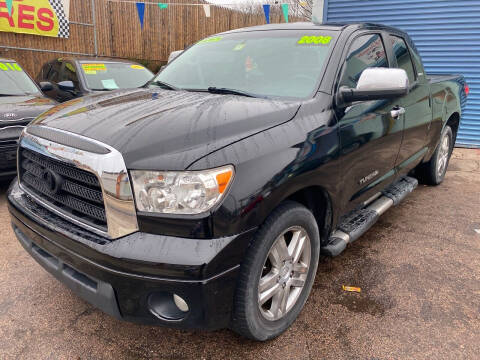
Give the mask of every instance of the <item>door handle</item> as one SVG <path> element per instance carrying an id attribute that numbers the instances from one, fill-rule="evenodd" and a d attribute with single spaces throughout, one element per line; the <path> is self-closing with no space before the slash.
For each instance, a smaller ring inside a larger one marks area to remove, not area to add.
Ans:
<path id="1" fill-rule="evenodd" d="M 395 106 L 390 112 L 392 118 L 396 120 L 397 118 L 398 120 L 399 116 L 405 114 L 405 109 L 403 107 Z"/>

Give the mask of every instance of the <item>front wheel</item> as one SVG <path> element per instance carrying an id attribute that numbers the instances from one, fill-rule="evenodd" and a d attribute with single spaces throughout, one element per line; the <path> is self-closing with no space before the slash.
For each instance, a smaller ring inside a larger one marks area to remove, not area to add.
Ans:
<path id="1" fill-rule="evenodd" d="M 320 243 L 318 227 L 314 217 L 308 209 L 296 202 L 286 202 L 274 211 L 258 231 L 252 244 L 248 250 L 241 268 L 235 299 L 235 305 L 232 328 L 238 333 L 251 339 L 263 341 L 276 337 L 286 330 L 298 316 L 304 305 L 312 287 L 318 263 Z"/>
<path id="2" fill-rule="evenodd" d="M 443 181 L 446 173 L 449 161 L 453 148 L 453 133 L 450 126 L 446 125 L 442 132 L 438 146 L 429 162 L 423 164 L 420 170 L 421 180 L 426 183 L 432 185 L 438 185 Z"/>

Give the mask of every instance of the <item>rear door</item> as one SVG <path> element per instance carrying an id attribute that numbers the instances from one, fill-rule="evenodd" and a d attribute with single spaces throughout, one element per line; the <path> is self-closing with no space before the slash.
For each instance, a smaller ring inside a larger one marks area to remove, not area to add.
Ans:
<path id="1" fill-rule="evenodd" d="M 337 110 L 341 150 L 343 189 L 342 200 L 344 208 L 348 211 L 367 199 L 393 181 L 395 177 L 394 165 L 401 145 L 403 126 L 403 116 L 393 118 L 390 111 L 398 105 L 398 100 L 381 100 L 357 102 L 346 108 Z M 363 70 L 372 67 L 388 67 L 391 62 L 386 51 L 384 34 L 380 32 L 356 33 L 348 46 L 339 82 L 336 87 L 344 86 L 355 88 Z"/>
<path id="2" fill-rule="evenodd" d="M 405 115 L 404 134 L 398 158 L 396 162 L 399 173 L 405 174 L 419 163 L 427 150 L 427 134 L 431 123 L 432 115 L 430 104 L 430 87 L 423 73 L 423 69 L 418 69 L 413 60 L 412 51 L 409 47 L 405 38 L 398 34 L 389 34 L 390 42 L 394 60 L 394 66 L 406 70 L 409 79 L 410 89 L 409 94 L 401 98 L 399 104 L 405 111 Z"/>

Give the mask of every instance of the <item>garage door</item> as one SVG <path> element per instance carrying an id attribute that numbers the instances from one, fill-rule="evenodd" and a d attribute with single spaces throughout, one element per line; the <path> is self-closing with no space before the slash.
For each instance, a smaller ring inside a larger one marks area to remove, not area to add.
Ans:
<path id="1" fill-rule="evenodd" d="M 397 27 L 407 32 L 413 39 L 423 59 L 426 71 L 432 73 L 459 73 L 464 75 L 470 88 L 467 104 L 462 116 L 457 142 L 457 146 L 472 147 L 480 147 L 480 1 L 422 0 L 324 0 L 324 22 L 375 22 Z"/>

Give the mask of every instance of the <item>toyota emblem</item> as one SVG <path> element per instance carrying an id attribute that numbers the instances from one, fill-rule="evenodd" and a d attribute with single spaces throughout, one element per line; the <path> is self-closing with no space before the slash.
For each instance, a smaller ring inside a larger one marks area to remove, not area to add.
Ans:
<path id="1" fill-rule="evenodd" d="M 7 120 L 12 120 L 17 118 L 17 114 L 15 113 L 5 113 L 0 117 L 3 118 Z"/>
<path id="2" fill-rule="evenodd" d="M 49 191 L 55 194 L 59 193 L 62 187 L 63 179 L 61 176 L 54 172 L 46 168 L 42 176 L 42 177 Z"/>

